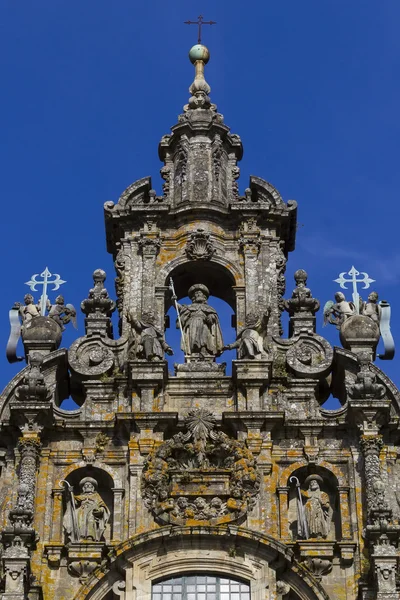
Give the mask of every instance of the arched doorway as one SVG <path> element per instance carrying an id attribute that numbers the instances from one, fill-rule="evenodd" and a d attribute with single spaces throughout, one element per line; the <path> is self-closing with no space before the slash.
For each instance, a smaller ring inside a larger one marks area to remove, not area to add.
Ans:
<path id="1" fill-rule="evenodd" d="M 289 548 L 272 538 L 241 527 L 224 528 L 214 527 L 164 527 L 157 530 L 133 537 L 113 550 L 112 559 L 106 569 L 96 569 L 75 596 L 73 600 L 152 600 L 154 594 L 161 595 L 154 600 L 265 600 L 273 589 L 273 597 L 284 600 L 330 600 L 319 582 L 304 568 L 296 562 Z M 219 586 L 219 598 L 197 597 L 207 593 L 207 586 L 215 585 L 215 593 L 217 597 L 217 579 Z M 178 589 L 174 592 L 181 597 L 174 598 L 173 581 Z M 187 598 L 188 593 L 195 594 L 197 598 Z M 288 590 L 282 595 L 277 589 Z M 164 584 L 172 589 L 163 589 Z M 186 597 L 182 596 L 185 588 Z M 189 593 L 188 585 L 192 587 Z"/>

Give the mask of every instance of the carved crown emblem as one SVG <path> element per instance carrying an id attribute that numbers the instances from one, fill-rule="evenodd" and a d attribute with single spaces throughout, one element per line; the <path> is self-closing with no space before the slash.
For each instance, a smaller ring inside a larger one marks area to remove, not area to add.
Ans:
<path id="1" fill-rule="evenodd" d="M 244 443 L 231 438 L 224 433 L 215 429 L 215 419 L 212 413 L 205 409 L 196 409 L 189 412 L 185 420 L 185 431 L 177 434 L 162 444 L 150 454 L 145 464 L 142 476 L 142 492 L 145 504 L 152 513 L 156 521 L 161 524 L 192 525 L 192 524 L 209 525 L 242 521 L 248 512 L 254 506 L 260 485 L 260 479 L 256 469 L 256 460 Z"/>

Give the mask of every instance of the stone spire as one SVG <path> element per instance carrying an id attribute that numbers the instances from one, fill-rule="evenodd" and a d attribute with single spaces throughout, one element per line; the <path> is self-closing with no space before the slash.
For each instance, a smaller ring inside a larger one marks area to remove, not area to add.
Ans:
<path id="1" fill-rule="evenodd" d="M 238 198 L 238 189 L 236 181 L 239 176 L 238 161 L 242 158 L 243 150 L 239 135 L 231 134 L 229 129 L 223 122 L 223 116 L 217 112 L 217 106 L 211 103 L 209 95 L 211 89 L 205 78 L 205 65 L 209 62 L 210 56 L 209 50 L 203 44 L 196 44 L 189 52 L 189 58 L 195 69 L 195 78 L 189 89 L 191 96 L 184 108 L 184 113 L 179 115 L 178 123 L 172 127 L 172 135 L 163 136 L 159 146 L 159 157 L 164 163 L 161 173 L 164 180 L 164 196 L 170 203 L 172 208 L 184 208 L 188 204 L 192 210 L 194 202 L 199 207 L 209 208 L 211 204 L 218 208 L 227 207 Z"/>

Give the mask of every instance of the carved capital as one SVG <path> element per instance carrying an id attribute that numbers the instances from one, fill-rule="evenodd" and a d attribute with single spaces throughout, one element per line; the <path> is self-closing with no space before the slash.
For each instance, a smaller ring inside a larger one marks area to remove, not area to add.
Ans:
<path id="1" fill-rule="evenodd" d="M 372 436 L 362 435 L 360 439 L 360 446 L 365 458 L 369 457 L 370 455 L 374 455 L 379 456 L 380 451 L 383 446 L 383 440 L 382 435 L 378 435 Z"/>

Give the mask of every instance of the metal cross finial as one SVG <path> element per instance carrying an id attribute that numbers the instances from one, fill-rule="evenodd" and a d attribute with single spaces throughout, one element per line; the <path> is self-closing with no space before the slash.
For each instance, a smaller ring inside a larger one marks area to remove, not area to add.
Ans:
<path id="1" fill-rule="evenodd" d="M 42 281 L 38 281 L 37 278 L 39 274 L 32 275 L 31 280 L 24 283 L 29 286 L 32 291 L 37 291 L 36 286 L 42 284 L 43 288 L 42 294 L 40 300 L 40 311 L 42 316 L 45 316 L 45 314 L 47 303 L 47 289 L 48 285 L 54 285 L 53 291 L 56 291 L 60 286 L 66 282 L 60 278 L 59 274 L 54 274 L 54 280 L 49 279 L 52 275 L 46 266 L 44 271 L 40 275 L 44 279 Z"/>
<path id="2" fill-rule="evenodd" d="M 214 21 L 204 21 L 202 15 L 199 15 L 197 21 L 186 21 L 183 23 L 188 24 L 194 24 L 198 25 L 198 44 L 201 44 L 201 38 L 202 26 L 206 24 L 211 25 L 216 24 L 216 22 Z"/>
<path id="3" fill-rule="evenodd" d="M 353 292 L 352 296 L 356 312 L 359 314 L 360 306 L 360 298 L 357 289 L 357 283 L 361 283 L 364 284 L 363 290 L 369 288 L 371 283 L 375 281 L 369 277 L 369 275 L 365 272 L 358 272 L 353 265 L 350 271 L 346 274 L 350 275 L 351 279 L 345 279 L 346 272 L 342 272 L 337 279 L 333 280 L 339 284 L 342 289 L 347 289 L 345 284 L 351 283 L 353 286 Z M 359 279 L 357 279 L 358 274 L 363 276 Z"/>

